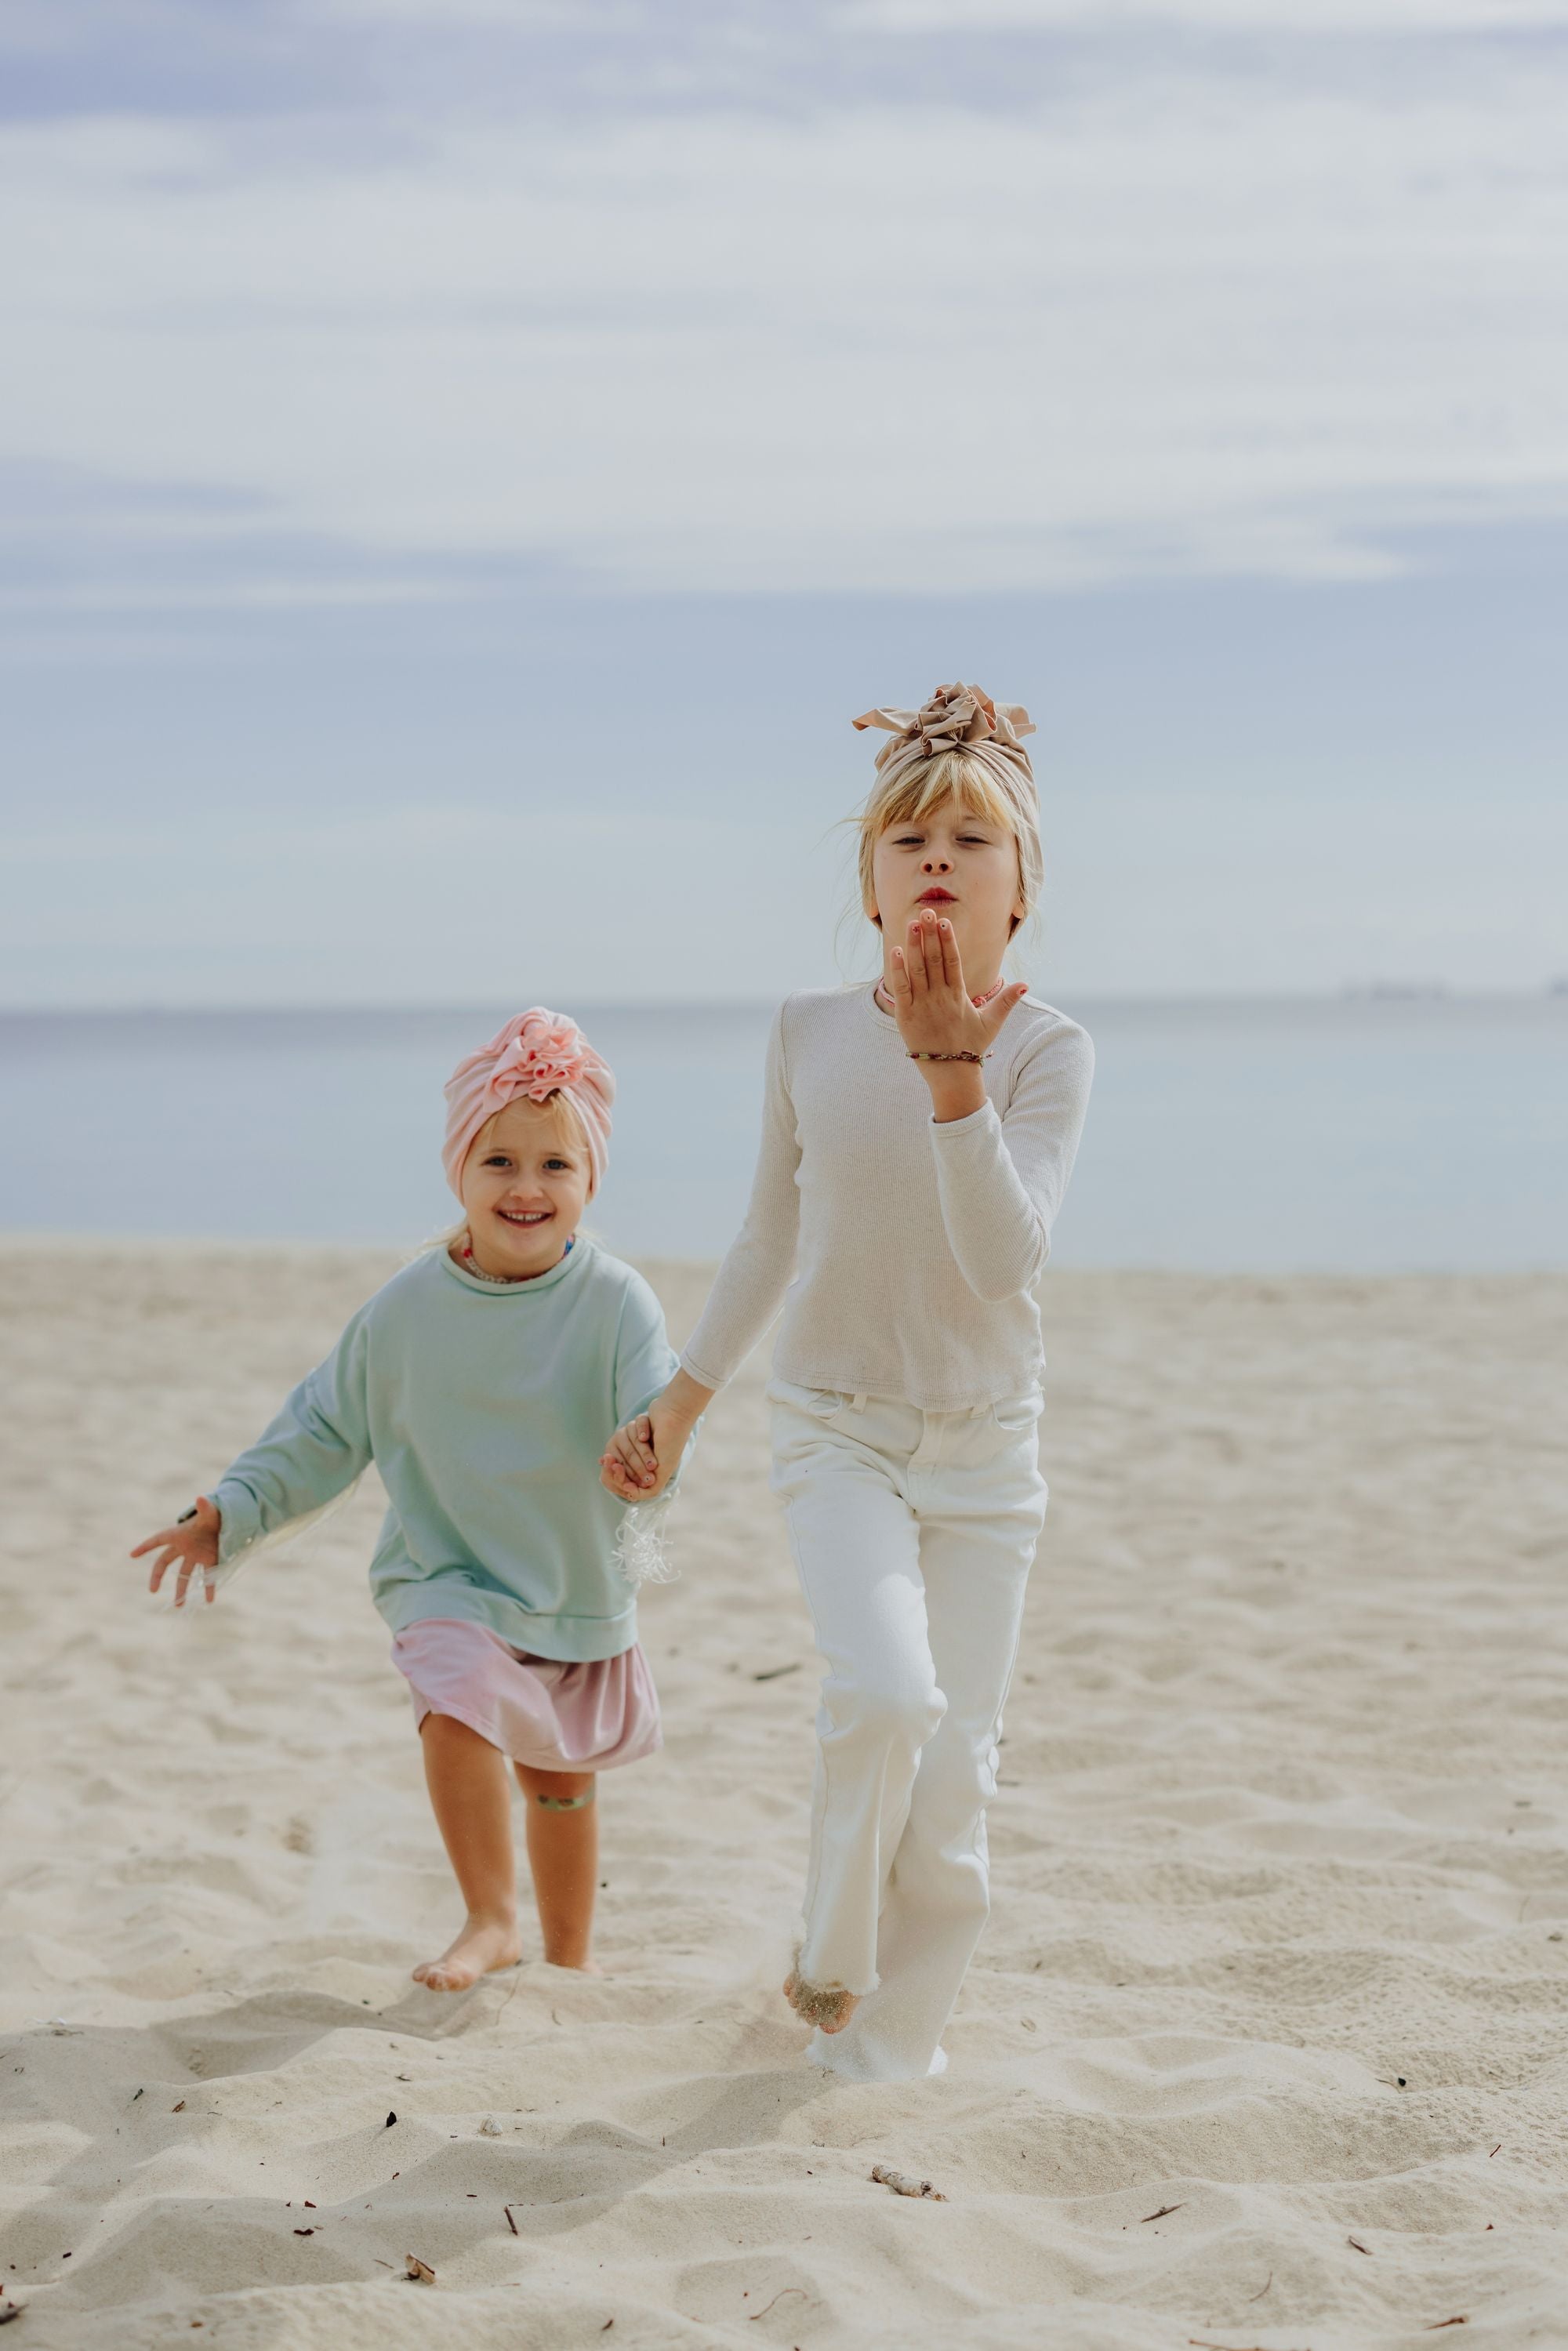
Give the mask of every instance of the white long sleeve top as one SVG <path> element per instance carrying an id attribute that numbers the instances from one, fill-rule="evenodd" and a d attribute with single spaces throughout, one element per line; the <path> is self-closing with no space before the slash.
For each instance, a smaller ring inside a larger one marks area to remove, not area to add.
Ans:
<path id="1" fill-rule="evenodd" d="M 927 1086 L 870 986 L 791 996 L 781 1008 L 769 1040 L 760 1152 L 745 1225 L 725 1259 L 682 1364 L 695 1381 L 722 1387 L 784 1307 L 772 1367 L 780 1379 L 812 1387 L 902 1399 L 928 1411 L 957 1410 L 1025 1393 L 1038 1384 L 1044 1361 L 1034 1286 L 1048 1259 L 1051 1225 L 1065 1192 L 1082 1130 L 1092 1070 L 1092 1047 L 1084 1030 L 1054 1008 L 1028 996 L 1009 1012 L 983 1071 L 987 1103 L 967 1118 L 936 1123 Z"/>

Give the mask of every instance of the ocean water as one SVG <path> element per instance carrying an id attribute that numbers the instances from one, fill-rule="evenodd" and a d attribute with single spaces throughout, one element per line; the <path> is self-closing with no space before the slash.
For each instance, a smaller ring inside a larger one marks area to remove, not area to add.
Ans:
<path id="1" fill-rule="evenodd" d="M 1513 1270 L 1568 1267 L 1568 996 L 1529 999 L 1073 1004 L 1099 1048 L 1095 1099 L 1054 1254 L 1063 1265 L 1216 1270 Z M 459 1009 L 0 1014 L 0 1230 L 415 1242 L 453 1215 L 440 1171 L 441 1086 L 454 1061 L 499 1026 L 505 1008 Z M 754 1154 L 768 1007 L 577 1008 L 620 1081 L 612 1173 L 590 1220 L 611 1246 L 627 1254 L 708 1259 L 721 1254 L 743 1214 Z"/>

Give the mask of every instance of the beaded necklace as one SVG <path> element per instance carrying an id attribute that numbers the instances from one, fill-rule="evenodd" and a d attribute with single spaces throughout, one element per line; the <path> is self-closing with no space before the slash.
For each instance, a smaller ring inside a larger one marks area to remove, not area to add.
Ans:
<path id="1" fill-rule="evenodd" d="M 479 1267 L 475 1258 L 471 1239 L 462 1247 L 459 1253 L 463 1270 L 474 1279 L 490 1286 L 500 1287 L 516 1286 L 540 1277 L 535 1275 L 523 1275 L 513 1277 L 490 1274 Z M 575 1244 L 575 1236 L 567 1240 L 563 1257 L 570 1252 Z"/>

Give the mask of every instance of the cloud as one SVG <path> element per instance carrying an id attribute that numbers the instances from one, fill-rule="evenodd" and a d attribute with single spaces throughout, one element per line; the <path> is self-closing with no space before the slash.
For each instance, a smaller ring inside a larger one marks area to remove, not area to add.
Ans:
<path id="1" fill-rule="evenodd" d="M 608 5 L 601 0 L 309 0 L 293 12 L 302 24 L 332 20 L 351 24 L 428 26 L 436 28 L 487 27 L 512 36 L 580 26 L 590 17 L 597 33 L 635 23 L 643 12 L 635 5 Z"/>
<path id="2" fill-rule="evenodd" d="M 1220 29 L 1256 37 L 1283 30 L 1327 36 L 1448 33 L 1490 34 L 1515 29 L 1552 30 L 1568 26 L 1568 0 L 844 0 L 837 17 L 845 29 L 910 33 L 1061 29 L 1088 30 L 1102 35 L 1163 25 L 1199 32 Z M 428 0 L 434 9 L 444 0 Z"/>
<path id="3" fill-rule="evenodd" d="M 1316 80 L 1141 53 L 996 118 L 936 102 L 841 103 L 788 120 L 709 107 L 681 120 L 603 115 L 514 131 L 487 119 L 316 116 L 258 123 L 95 117 L 14 127 L 0 139 L 0 194 L 12 226 L 0 277 L 12 361 L 0 394 L 0 459 L 110 482 L 122 500 L 170 483 L 245 506 L 229 536 L 240 594 L 268 534 L 319 543 L 335 572 L 529 557 L 613 588 L 845 590 L 1052 586 L 1171 573 L 1364 578 L 1388 567 L 1393 536 L 1432 522 L 1561 512 L 1568 502 L 1568 329 L 1558 294 L 1568 179 L 1561 131 L 1568 61 L 1502 47 L 1406 80 L 1383 68 Z"/>

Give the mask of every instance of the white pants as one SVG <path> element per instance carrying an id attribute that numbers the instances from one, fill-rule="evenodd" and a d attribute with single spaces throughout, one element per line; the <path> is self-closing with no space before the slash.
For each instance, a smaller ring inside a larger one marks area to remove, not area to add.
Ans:
<path id="1" fill-rule="evenodd" d="M 810 1864 L 799 1970 L 806 1981 L 863 1995 L 850 2025 L 837 2035 L 817 2034 L 810 2053 L 831 2070 L 861 2079 L 905 2079 L 943 2069 L 939 2042 L 989 1909 L 985 1805 L 994 1792 L 1001 1710 L 1015 1661 L 1026 1583 L 1045 1515 L 1046 1488 L 1038 1468 L 1039 1393 L 967 1413 L 929 1413 L 894 1399 L 847 1396 L 776 1382 L 768 1390 L 773 1411 L 774 1490 L 782 1498 L 795 1561 L 826 1670 L 821 1685 Z"/>

